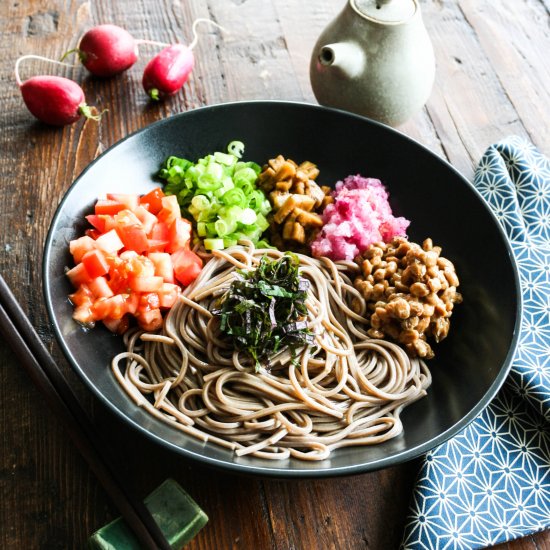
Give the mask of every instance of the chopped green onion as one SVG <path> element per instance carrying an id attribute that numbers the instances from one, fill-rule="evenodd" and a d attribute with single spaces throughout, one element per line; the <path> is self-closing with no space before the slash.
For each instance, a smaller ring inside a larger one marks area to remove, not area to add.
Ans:
<path id="1" fill-rule="evenodd" d="M 233 238 L 231 237 L 233 236 L 228 236 L 223 238 L 223 241 L 225 248 L 230 248 L 228 247 L 234 246 L 238 244 L 238 240 Z"/>
<path id="2" fill-rule="evenodd" d="M 219 238 L 207 238 L 205 239 L 204 240 L 204 246 L 206 250 L 219 250 L 224 248 L 225 247 L 224 240 Z"/>
<path id="3" fill-rule="evenodd" d="M 193 223 L 195 232 L 199 239 L 218 239 L 214 246 L 233 246 L 239 239 L 246 238 L 256 242 L 268 227 L 266 216 L 271 210 L 271 206 L 264 192 L 257 187 L 257 179 L 261 169 L 259 165 L 253 162 L 239 160 L 244 152 L 244 143 L 235 140 L 228 147 L 228 152 L 217 152 L 207 155 L 193 163 L 187 159 L 170 156 L 159 171 L 158 176 L 166 182 L 164 191 L 167 195 L 176 194 L 182 215 Z"/>
<path id="4" fill-rule="evenodd" d="M 257 219 L 257 215 L 255 211 L 250 208 L 245 208 L 243 211 L 239 221 L 243 224 L 246 225 L 250 225 L 255 223 Z"/>
<path id="5" fill-rule="evenodd" d="M 221 238 L 235 231 L 237 223 L 233 221 L 220 218 L 214 222 L 215 231 Z"/>
<path id="6" fill-rule="evenodd" d="M 199 237 L 206 237 L 207 235 L 207 230 L 206 223 L 204 222 L 198 222 L 197 225 L 197 233 Z"/>
<path id="7" fill-rule="evenodd" d="M 260 213 L 258 213 L 256 217 L 256 221 L 255 222 L 257 226 L 262 232 L 269 228 L 269 223 L 264 215 Z"/>
<path id="8" fill-rule="evenodd" d="M 255 182 L 257 178 L 257 174 L 253 169 L 249 168 L 242 168 L 234 173 L 233 179 L 236 185 L 239 186 L 245 185 L 247 183 L 251 183 Z"/>
<path id="9" fill-rule="evenodd" d="M 237 162 L 237 158 L 235 155 L 218 152 L 217 151 L 214 155 L 215 160 L 220 163 L 228 166 L 232 166 Z"/>
<path id="10" fill-rule="evenodd" d="M 210 162 L 206 168 L 205 174 L 207 174 L 217 181 L 222 179 L 221 178 L 223 177 L 224 173 L 222 165 L 215 162 Z"/>
<path id="11" fill-rule="evenodd" d="M 234 188 L 227 191 L 221 198 L 221 202 L 228 206 L 237 205 L 235 206 L 245 207 L 247 202 L 245 195 L 242 189 L 238 188 Z"/>
<path id="12" fill-rule="evenodd" d="M 216 227 L 214 222 L 208 222 L 210 223 L 206 223 L 206 227 L 208 236 L 211 237 L 217 236 L 217 232 Z"/>
<path id="13" fill-rule="evenodd" d="M 261 239 L 256 244 L 256 249 L 274 249 L 276 248 L 271 245 L 265 240 Z"/>
<path id="14" fill-rule="evenodd" d="M 245 146 L 243 142 L 235 140 L 230 142 L 227 148 L 228 152 L 236 157 L 240 159 L 244 153 Z"/>
<path id="15" fill-rule="evenodd" d="M 186 178 L 189 178 L 192 182 L 196 183 L 198 180 L 199 176 L 205 172 L 205 167 L 201 165 L 193 165 L 195 166 L 190 166 L 186 171 Z"/>
<path id="16" fill-rule="evenodd" d="M 195 195 L 192 200 L 191 202 L 192 206 L 196 208 L 199 212 L 206 209 L 210 208 L 211 204 L 208 198 L 204 195 Z"/>
<path id="17" fill-rule="evenodd" d="M 244 193 L 249 198 L 248 200 L 250 201 L 250 197 L 253 193 L 258 192 L 262 195 L 263 199 L 265 196 L 262 191 L 257 191 L 255 184 L 245 180 L 241 180 L 239 185 L 238 186 Z"/>
<path id="18" fill-rule="evenodd" d="M 213 190 L 217 189 L 221 186 L 221 182 L 216 178 L 210 174 L 206 173 L 200 175 L 198 179 L 197 184 L 198 188 L 204 190 Z"/>

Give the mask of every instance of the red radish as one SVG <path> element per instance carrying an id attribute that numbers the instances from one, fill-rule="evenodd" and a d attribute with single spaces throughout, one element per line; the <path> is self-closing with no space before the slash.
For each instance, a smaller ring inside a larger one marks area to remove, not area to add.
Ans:
<path id="1" fill-rule="evenodd" d="M 39 56 L 29 55 L 18 58 L 15 67 L 16 81 L 20 89 L 24 101 L 29 111 L 38 119 L 47 124 L 58 126 L 62 126 L 74 123 L 82 116 L 99 121 L 100 115 L 92 115 L 92 108 L 86 104 L 83 90 L 77 83 L 67 78 L 56 76 L 44 75 L 32 77 L 24 82 L 21 81 L 19 74 L 19 63 L 25 59 L 33 58 L 67 66 L 72 66 Z"/>
<path id="2" fill-rule="evenodd" d="M 192 42 L 188 47 L 181 44 L 169 45 L 148 62 L 143 74 L 142 83 L 146 93 L 154 100 L 159 100 L 173 95 L 178 92 L 187 80 L 194 67 L 194 56 L 192 50 L 196 46 L 198 39 L 196 31 L 196 27 L 198 23 L 205 22 L 209 23 L 223 30 L 224 28 L 210 20 L 201 18 L 194 21 L 192 28 L 194 37 Z"/>
<path id="3" fill-rule="evenodd" d="M 147 94 L 154 100 L 160 100 L 175 94 L 184 85 L 193 69 L 194 63 L 194 57 L 191 49 L 181 44 L 175 44 L 165 48 L 148 63 L 144 71 L 142 80 L 143 86 Z"/>
<path id="4" fill-rule="evenodd" d="M 136 41 L 129 32 L 122 28 L 111 24 L 104 24 L 95 27 L 86 32 L 80 41 L 77 52 L 83 64 L 92 74 L 102 77 L 109 77 L 122 72 L 131 67 L 138 60 L 138 46 Z"/>

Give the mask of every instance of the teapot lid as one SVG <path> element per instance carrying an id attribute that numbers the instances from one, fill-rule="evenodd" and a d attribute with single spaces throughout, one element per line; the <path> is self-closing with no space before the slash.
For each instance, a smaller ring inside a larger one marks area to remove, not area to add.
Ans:
<path id="1" fill-rule="evenodd" d="M 401 23 L 411 18 L 415 13 L 417 8 L 417 4 L 416 0 L 350 0 L 351 6 L 362 16 L 384 23 Z"/>

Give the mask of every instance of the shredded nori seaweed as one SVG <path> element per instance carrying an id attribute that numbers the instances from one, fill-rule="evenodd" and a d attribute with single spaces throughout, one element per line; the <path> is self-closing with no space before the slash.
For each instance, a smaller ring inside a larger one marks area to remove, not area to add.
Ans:
<path id="1" fill-rule="evenodd" d="M 220 329 L 223 334 L 231 336 L 237 349 L 247 352 L 255 362 L 256 373 L 269 355 L 288 347 L 293 355 L 295 348 L 306 345 L 311 345 L 314 341 L 314 335 L 308 328 L 306 320 L 307 310 L 305 303 L 310 282 L 299 275 L 299 259 L 295 254 L 287 253 L 282 258 L 274 260 L 265 255 L 261 258 L 258 267 L 252 270 L 238 270 L 238 277 L 220 299 L 212 313 L 220 319 Z"/>

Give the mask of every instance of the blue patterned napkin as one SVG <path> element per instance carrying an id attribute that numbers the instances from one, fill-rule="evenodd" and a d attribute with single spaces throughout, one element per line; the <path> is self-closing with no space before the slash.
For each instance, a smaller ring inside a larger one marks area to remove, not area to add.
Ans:
<path id="1" fill-rule="evenodd" d="M 527 142 L 514 136 L 489 147 L 477 168 L 474 184 L 495 212 L 510 239 L 519 268 L 524 304 L 519 342 L 509 378 L 501 391 L 484 412 L 457 436 L 427 454 L 421 468 L 413 496 L 402 545 L 402 549 L 475 549 L 507 541 L 550 527 L 550 161 Z"/>

